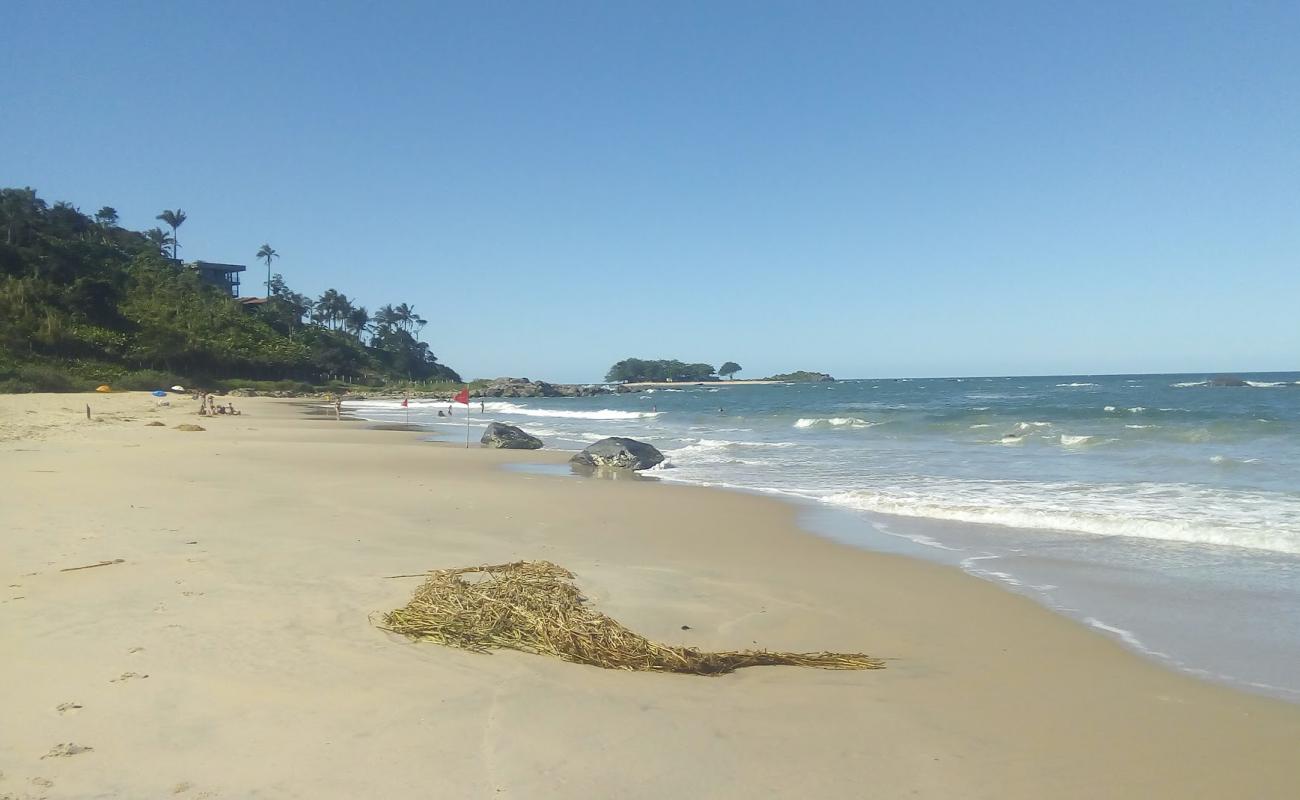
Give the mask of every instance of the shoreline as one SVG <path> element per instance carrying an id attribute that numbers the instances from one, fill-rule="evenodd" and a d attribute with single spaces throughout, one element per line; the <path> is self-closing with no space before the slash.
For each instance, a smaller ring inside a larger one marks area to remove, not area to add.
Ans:
<path id="1" fill-rule="evenodd" d="M 1044 587 L 1031 585 L 997 570 L 967 568 L 970 558 L 945 559 L 939 554 L 949 551 L 964 552 L 937 542 L 925 533 L 897 533 L 891 528 L 899 524 L 921 527 L 927 524 L 970 526 L 979 524 L 900 516 L 828 506 L 808 497 L 729 484 L 703 484 L 677 481 L 654 474 L 633 473 L 628 479 L 733 493 L 777 502 L 796 510 L 797 526 L 802 533 L 866 552 L 896 556 L 949 569 L 1027 599 L 1076 626 L 1114 642 L 1136 656 L 1181 676 L 1252 695 L 1300 705 L 1300 690 L 1266 683 L 1253 682 L 1246 678 L 1194 665 L 1168 652 L 1155 649 L 1133 631 L 1110 624 L 1081 609 L 1067 606 L 1043 591 Z M 548 477 L 583 480 L 591 477 L 571 474 L 564 462 L 548 463 L 505 463 L 500 469 Z M 1096 568 L 1096 564 L 1080 562 L 1062 567 L 1067 572 Z M 434 444 L 456 444 L 449 439 L 436 438 L 425 440 Z M 1005 557 L 986 554 L 974 556 L 974 560 Z M 440 430 L 426 430 L 420 432 L 441 436 Z M 376 429 L 396 430 L 400 427 L 382 427 L 382 423 Z"/>
<path id="2" fill-rule="evenodd" d="M 6 550 L 14 555 L 0 612 L 23 647 L 0 671 L 16 735 L 0 741 L 1 792 L 39 778 L 55 782 L 50 795 L 156 796 L 180 784 L 240 797 L 257 791 L 322 796 L 506 795 L 651 797 L 678 790 L 719 797 L 850 795 L 868 785 L 884 796 L 1092 797 L 1285 796 L 1300 779 L 1290 744 L 1300 738 L 1300 708 L 1177 674 L 1021 596 L 947 567 L 844 545 L 798 527 L 798 510 L 783 501 L 662 481 L 562 481 L 500 469 L 505 463 L 556 463 L 560 454 L 492 451 L 426 443 L 422 437 L 306 415 L 291 401 L 245 400 L 243 417 L 198 419 L 208 431 L 184 434 L 171 426 L 196 420 L 187 401 L 163 410 L 136 396 L 113 397 L 117 424 L 75 423 L 75 401 L 33 396 L 0 403 L 0 416 L 46 432 L 0 442 L 0 479 L 24 501 L 0 511 Z M 365 616 L 403 604 L 413 586 L 383 574 L 541 557 L 570 568 L 595 607 L 653 639 L 708 648 L 861 650 L 890 660 L 886 670 L 861 673 L 758 667 L 715 679 L 606 671 L 512 652 L 481 655 L 400 640 L 370 626 Z M 42 761 L 39 756 L 56 743 L 73 741 L 95 751 Z M 119 557 L 124 564 L 65 574 L 59 568 Z M 373 773 L 351 769 L 351 763 L 392 764 Z M 54 707 L 73 700 L 82 708 L 62 714 Z M 256 754 L 281 752 L 277 765 Z M 142 427 L 154 414 L 166 427 Z"/>

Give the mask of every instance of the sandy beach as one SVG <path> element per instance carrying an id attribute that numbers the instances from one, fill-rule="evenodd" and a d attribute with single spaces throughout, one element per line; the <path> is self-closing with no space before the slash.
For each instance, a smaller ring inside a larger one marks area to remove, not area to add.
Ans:
<path id="1" fill-rule="evenodd" d="M 840 545 L 798 529 L 795 509 L 772 499 L 651 481 L 581 479 L 502 470 L 509 463 L 561 463 L 567 453 L 473 450 L 427 443 L 420 434 L 311 414 L 303 402 L 236 398 L 241 417 L 198 418 L 192 400 L 132 394 L 0 396 L 0 640 L 7 657 L 0 661 L 0 798 L 715 797 L 1130 798 L 1293 798 L 1300 789 L 1300 707 L 1178 675 L 1026 599 L 953 569 Z M 711 677 L 609 671 L 511 651 L 483 655 L 406 640 L 374 627 L 373 618 L 406 602 L 419 579 L 387 576 L 520 559 L 547 559 L 571 569 L 594 606 L 653 639 L 705 648 L 862 651 L 888 660 L 887 669 L 851 673 L 771 666 Z"/>

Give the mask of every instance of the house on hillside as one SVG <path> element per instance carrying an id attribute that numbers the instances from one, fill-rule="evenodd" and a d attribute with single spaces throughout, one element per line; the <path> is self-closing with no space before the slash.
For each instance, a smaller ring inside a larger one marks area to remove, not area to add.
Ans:
<path id="1" fill-rule="evenodd" d="M 201 283 L 218 288 L 233 297 L 239 297 L 240 281 L 239 273 L 246 271 L 246 266 L 202 261 L 196 261 L 187 265 L 190 269 L 194 269 L 197 273 Z"/>

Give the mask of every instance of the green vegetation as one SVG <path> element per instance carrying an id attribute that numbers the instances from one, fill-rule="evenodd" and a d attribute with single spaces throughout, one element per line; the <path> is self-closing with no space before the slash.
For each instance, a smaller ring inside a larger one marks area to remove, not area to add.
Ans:
<path id="1" fill-rule="evenodd" d="M 728 379 L 729 380 L 734 378 L 735 373 L 743 370 L 743 367 L 737 363 L 732 361 L 726 361 L 718 370 L 718 374 Z"/>
<path id="2" fill-rule="evenodd" d="M 802 382 L 828 382 L 836 380 L 828 374 L 801 370 L 789 373 L 785 373 L 771 376 L 765 379 L 771 381 Z"/>
<path id="3" fill-rule="evenodd" d="M 607 372 L 605 380 L 610 383 L 621 382 L 695 382 L 715 380 L 715 370 L 711 365 L 700 363 L 689 364 L 674 360 L 648 360 L 629 358 L 616 363 Z"/>
<path id="4" fill-rule="evenodd" d="M 263 305 L 245 305 L 217 288 L 201 284 L 197 273 L 175 261 L 176 231 L 187 217 L 180 209 L 158 215 L 173 233 L 156 228 L 140 233 L 117 227 L 118 211 L 106 205 L 91 218 L 67 203 L 46 204 L 31 188 L 0 191 L 0 391 L 59 391 L 88 389 L 105 382 L 121 388 L 157 388 L 162 385 L 247 386 L 253 381 L 289 382 L 293 388 L 339 380 L 372 386 L 445 381 L 460 383 L 457 373 L 439 362 L 419 335 L 425 323 L 410 305 L 386 306 L 373 316 L 332 288 L 315 301 L 289 289 L 281 275 L 268 276 L 269 297 Z M 269 265 L 277 254 L 267 245 L 256 255 Z"/>

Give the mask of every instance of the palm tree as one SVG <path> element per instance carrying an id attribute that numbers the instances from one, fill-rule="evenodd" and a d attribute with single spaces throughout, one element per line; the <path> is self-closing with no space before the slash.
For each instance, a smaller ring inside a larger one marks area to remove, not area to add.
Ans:
<path id="1" fill-rule="evenodd" d="M 173 244 L 173 238 L 168 234 L 159 228 L 155 227 L 145 232 L 145 238 L 157 247 L 162 256 L 166 256 L 166 249 L 168 245 Z"/>
<path id="2" fill-rule="evenodd" d="M 263 244 L 257 253 L 256 258 L 265 260 L 267 268 L 266 298 L 271 298 L 271 267 L 273 258 L 278 258 L 279 254 L 268 244 Z"/>
<path id="3" fill-rule="evenodd" d="M 344 324 L 346 329 L 360 339 L 362 334 L 368 329 L 371 319 L 369 314 L 364 306 L 360 306 L 351 309 L 347 314 L 344 320 Z"/>
<path id="4" fill-rule="evenodd" d="M 340 293 L 332 288 L 327 290 L 316 300 L 314 320 L 326 324 L 333 328 L 333 323 L 337 319 Z"/>
<path id="5" fill-rule="evenodd" d="M 172 259 L 176 261 L 178 244 L 177 235 L 177 230 L 187 217 L 183 210 L 178 209 L 174 210 L 165 210 L 155 218 L 169 225 L 172 230 Z"/>
<path id="6" fill-rule="evenodd" d="M 415 327 L 418 331 L 428 322 L 417 314 L 414 306 L 403 303 L 393 309 L 394 322 L 404 330 L 409 332 L 410 328 Z"/>
<path id="7" fill-rule="evenodd" d="M 118 212 L 113 207 L 105 206 L 95 213 L 95 218 L 100 225 L 106 228 L 116 226 L 119 218 Z"/>
<path id="8" fill-rule="evenodd" d="M 379 308 L 375 313 L 372 320 L 377 327 L 384 328 L 389 328 L 397 323 L 396 309 L 390 303 Z"/>

